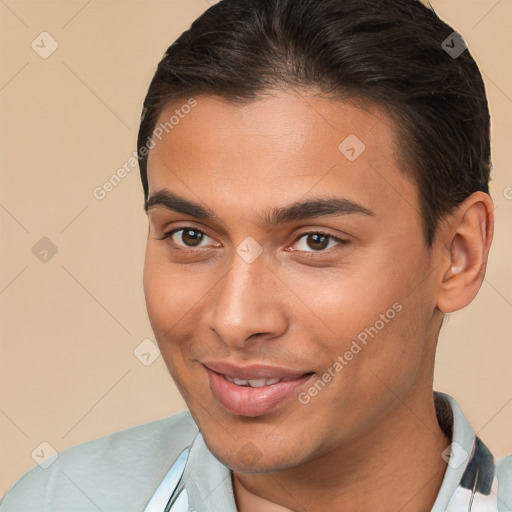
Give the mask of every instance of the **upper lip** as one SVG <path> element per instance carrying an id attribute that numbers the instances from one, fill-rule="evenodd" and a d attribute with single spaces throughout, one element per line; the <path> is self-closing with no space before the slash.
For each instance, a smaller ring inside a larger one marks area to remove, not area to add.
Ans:
<path id="1" fill-rule="evenodd" d="M 310 372 L 260 364 L 253 364 L 241 366 L 229 362 L 215 361 L 202 361 L 202 364 L 212 371 L 223 375 L 227 375 L 233 378 L 246 379 L 274 379 L 272 378 L 287 379 L 296 378 L 312 372 Z"/>

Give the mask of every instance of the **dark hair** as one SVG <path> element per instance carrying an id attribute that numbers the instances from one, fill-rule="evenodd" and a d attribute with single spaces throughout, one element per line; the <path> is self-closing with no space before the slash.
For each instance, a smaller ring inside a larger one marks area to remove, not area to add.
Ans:
<path id="1" fill-rule="evenodd" d="M 267 93 L 280 88 L 317 90 L 328 98 L 373 102 L 385 108 L 393 120 L 398 138 L 398 156 L 403 172 L 412 177 L 418 188 L 424 235 L 427 245 L 431 247 L 439 220 L 477 189 L 489 194 L 490 157 L 489 114 L 484 84 L 477 65 L 467 49 L 459 55 L 450 55 L 445 46 L 454 47 L 453 29 L 439 18 L 434 11 L 417 0 L 223 0 L 207 10 L 170 46 L 159 64 L 146 95 L 137 144 L 145 202 L 148 194 L 147 155 L 140 152 L 151 136 L 162 110 L 171 101 L 193 95 L 216 95 L 234 103 L 244 104 L 262 97 Z"/>

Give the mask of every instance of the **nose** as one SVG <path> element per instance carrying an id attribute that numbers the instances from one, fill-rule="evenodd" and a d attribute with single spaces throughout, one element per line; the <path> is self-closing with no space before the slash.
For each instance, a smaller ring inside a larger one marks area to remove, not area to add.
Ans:
<path id="1" fill-rule="evenodd" d="M 228 271 L 215 288 L 213 298 L 209 303 L 209 308 L 204 319 L 208 328 L 212 329 L 223 342 L 227 345 L 240 348 L 246 346 L 248 342 L 257 339 L 270 339 L 281 336 L 287 330 L 287 317 L 284 310 L 283 304 L 286 298 L 283 290 L 281 281 L 274 275 L 274 271 L 268 266 L 262 253 L 253 263 L 248 263 L 235 252 L 234 253 Z"/>

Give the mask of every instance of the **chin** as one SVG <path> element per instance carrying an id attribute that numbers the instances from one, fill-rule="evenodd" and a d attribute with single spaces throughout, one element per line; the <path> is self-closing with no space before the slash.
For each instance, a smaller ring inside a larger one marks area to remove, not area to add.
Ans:
<path id="1" fill-rule="evenodd" d="M 273 455 L 270 460 L 263 456 L 260 460 L 256 461 L 241 460 L 237 455 L 224 457 L 214 454 L 219 461 L 233 471 L 238 473 L 255 475 L 281 472 L 299 465 L 299 462 L 295 463 L 289 459 L 285 460 L 277 459 Z"/>
<path id="2" fill-rule="evenodd" d="M 222 445 L 210 442 L 207 436 L 203 436 L 206 444 L 213 455 L 223 464 L 232 470 L 239 473 L 250 474 L 257 474 L 272 473 L 286 470 L 300 465 L 302 461 L 298 458 L 297 448 L 292 449 L 282 447 L 279 451 L 270 443 L 260 442 L 257 440 L 240 441 Z"/>

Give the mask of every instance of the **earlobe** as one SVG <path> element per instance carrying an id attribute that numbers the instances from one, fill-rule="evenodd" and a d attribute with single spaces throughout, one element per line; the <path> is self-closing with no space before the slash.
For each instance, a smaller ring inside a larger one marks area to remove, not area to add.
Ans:
<path id="1" fill-rule="evenodd" d="M 443 230 L 444 246 L 448 256 L 443 263 L 444 272 L 439 286 L 438 293 L 437 307 L 444 313 L 450 313 L 466 306 L 474 299 L 483 281 L 490 247 L 492 241 L 494 222 L 493 212 L 494 208 L 489 195 L 482 192 L 475 192 L 461 204 Z"/>

